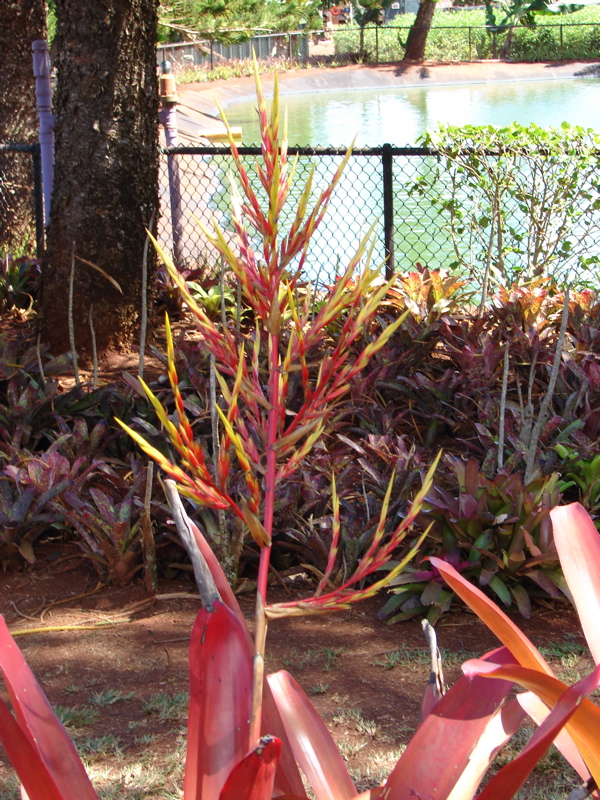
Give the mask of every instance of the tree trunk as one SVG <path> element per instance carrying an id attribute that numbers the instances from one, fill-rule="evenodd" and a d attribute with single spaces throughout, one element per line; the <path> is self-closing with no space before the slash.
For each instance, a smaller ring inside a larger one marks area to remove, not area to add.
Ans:
<path id="1" fill-rule="evenodd" d="M 423 61 L 424 57 L 427 39 L 434 15 L 436 4 L 436 0 L 420 0 L 420 3 L 416 18 L 408 34 L 407 42 L 404 60 L 418 62 Z"/>
<path id="2" fill-rule="evenodd" d="M 55 94 L 55 173 L 47 251 L 43 266 L 41 308 L 43 341 L 49 342 L 55 354 L 69 350 L 69 279 L 74 262 L 74 281 L 72 318 L 77 353 L 91 353 L 90 312 L 99 355 L 110 350 L 129 350 L 138 332 L 142 305 L 142 270 L 146 232 L 158 209 L 158 176 L 157 133 L 158 96 L 156 62 L 157 0 L 57 0 L 56 59 L 59 77 Z M 151 247 L 148 256 L 148 286 L 152 288 L 155 263 Z M 102 272 L 120 284 L 121 294 Z"/>
<path id="3" fill-rule="evenodd" d="M 0 142 L 26 144 L 37 142 L 38 129 L 31 46 L 33 41 L 46 37 L 46 9 L 44 0 L 1 0 L 0 5 L 0 52 L 2 56 L 2 66 L 0 70 L 0 93 L 2 108 L 0 119 Z M 35 228 L 33 210 L 33 176 L 31 155 L 26 153 L 0 153 L 0 248 L 19 252 L 29 241 L 29 250 L 33 251 L 35 244 Z"/>

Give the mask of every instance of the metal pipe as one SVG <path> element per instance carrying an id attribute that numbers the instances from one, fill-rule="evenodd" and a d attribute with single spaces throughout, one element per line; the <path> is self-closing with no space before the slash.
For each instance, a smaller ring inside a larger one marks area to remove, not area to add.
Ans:
<path id="1" fill-rule="evenodd" d="M 167 159 L 173 247 L 173 258 L 176 266 L 181 267 L 183 263 L 183 227 L 182 223 L 183 215 L 178 155 L 167 153 Z M 159 121 L 164 127 L 166 148 L 175 148 L 179 145 L 176 109 L 177 99 L 175 79 L 171 72 L 171 62 L 164 62 L 162 67 L 163 73 L 161 80 L 161 99 L 162 107 L 159 113 Z"/>
<path id="2" fill-rule="evenodd" d="M 54 173 L 54 116 L 52 112 L 52 89 L 50 79 L 51 72 L 48 45 L 44 39 L 32 42 L 33 64 L 34 75 L 36 80 L 36 99 L 39 117 L 39 140 L 41 152 L 42 178 L 44 202 L 44 213 L 45 225 L 49 223 Z"/>
<path id="3" fill-rule="evenodd" d="M 394 198 L 393 191 L 393 163 L 392 148 L 390 144 L 384 144 L 382 148 L 383 203 L 384 207 L 383 212 L 384 238 L 384 251 L 386 260 L 385 265 L 385 275 L 388 280 L 393 276 L 394 270 L 394 213 L 393 202 Z"/>
<path id="4" fill-rule="evenodd" d="M 43 179 L 41 157 L 39 144 L 32 145 L 33 176 L 34 174 L 34 203 L 35 215 L 36 237 L 36 257 L 41 260 L 45 246 L 44 204 L 43 185 Z"/>

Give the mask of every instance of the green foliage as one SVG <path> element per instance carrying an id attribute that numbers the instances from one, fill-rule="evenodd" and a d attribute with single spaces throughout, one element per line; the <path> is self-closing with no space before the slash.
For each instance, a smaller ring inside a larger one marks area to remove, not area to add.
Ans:
<path id="1" fill-rule="evenodd" d="M 483 264 L 496 285 L 551 275 L 561 280 L 568 280 L 596 263 L 597 258 L 589 255 L 588 238 L 599 229 L 600 189 L 598 170 L 600 136 L 593 131 L 563 123 L 560 129 L 513 124 L 504 128 L 489 126 L 441 126 L 436 132 L 423 134 L 420 144 L 438 149 L 441 158 L 437 169 L 417 179 L 412 189 L 413 195 L 426 197 L 438 210 L 451 236 L 455 257 L 452 267 L 467 275 L 471 281 L 481 280 Z M 475 207 L 471 199 L 474 195 L 481 198 Z"/>
<path id="2" fill-rule="evenodd" d="M 40 266 L 37 260 L 24 256 L 16 259 L 7 253 L 0 260 L 0 310 L 5 311 L 15 308 L 31 310 L 37 291 L 37 287 L 40 274 Z"/>
<path id="3" fill-rule="evenodd" d="M 568 489 L 574 482 L 580 491 L 580 501 L 591 514 L 597 511 L 600 505 L 600 455 L 586 448 L 581 452 L 582 448 L 577 448 L 573 446 L 566 446 L 559 443 L 554 446 L 564 465 L 563 470 L 563 475 Z"/>
<path id="4" fill-rule="evenodd" d="M 240 60 L 231 60 L 224 63 L 215 63 L 213 68 L 207 67 L 191 67 L 177 70 L 175 74 L 177 84 L 197 83 L 251 76 L 253 72 L 253 63 L 249 58 Z M 310 67 L 309 62 L 297 61 L 292 61 L 277 58 L 268 60 L 260 60 L 258 67 L 260 74 L 280 73 L 289 69 L 305 69 Z"/>
<path id="5" fill-rule="evenodd" d="M 534 28 L 520 26 L 514 29 L 510 49 L 511 59 L 521 61 L 554 61 L 557 57 L 577 59 L 597 58 L 600 38 L 600 7 L 589 5 L 574 13 L 560 17 L 560 22 L 537 22 Z M 485 11 L 481 9 L 448 10 L 438 9 L 435 13 L 427 41 L 425 56 L 428 60 L 446 62 L 498 58 L 506 36 L 504 32 L 495 33 L 486 27 Z M 397 61 L 403 58 L 407 33 L 416 18 L 414 14 L 398 15 L 387 25 L 376 32 L 372 26 L 364 30 L 364 48 L 369 53 L 374 54 L 377 48 L 380 61 Z M 336 32 L 334 39 L 337 54 L 357 53 L 359 48 L 359 32 L 357 28 Z"/>
<path id="6" fill-rule="evenodd" d="M 493 480 L 485 477 L 479 470 L 475 459 L 464 463 L 451 458 L 451 465 L 458 479 L 459 495 L 453 496 L 436 486 L 430 493 L 418 522 L 420 526 L 429 530 L 428 544 L 424 553 L 442 558 L 455 566 L 466 576 L 491 590 L 505 606 L 510 607 L 515 602 L 523 616 L 529 617 L 531 612 L 530 597 L 523 585 L 532 582 L 555 597 L 564 587 L 551 534 L 549 511 L 559 502 L 558 473 L 546 478 L 538 475 L 526 486 L 518 474 L 498 473 Z M 399 586 L 380 614 L 385 617 L 397 610 L 402 611 L 391 621 L 398 621 L 419 613 L 428 612 L 428 620 L 433 623 L 450 605 L 453 596 L 442 588 L 434 571 L 426 571 L 424 562 L 419 570 L 407 571 L 393 580 L 392 585 Z"/>
<path id="7" fill-rule="evenodd" d="M 536 26 L 536 19 L 538 15 L 545 16 L 571 14 L 581 9 L 584 6 L 567 3 L 551 3 L 547 0 L 511 0 L 511 2 L 502 2 L 500 7 L 504 15 L 500 21 L 490 1 L 486 0 L 486 20 L 488 27 L 492 33 L 506 33 L 506 37 L 502 47 L 501 57 L 507 57 L 510 53 L 515 27 L 521 25 L 532 28 Z"/>
<path id="8" fill-rule="evenodd" d="M 247 40 L 250 36 L 271 31 L 281 31 L 296 30 L 301 23 L 310 28 L 319 27 L 321 20 L 319 14 L 320 4 L 314 0 L 303 2 L 296 0 L 286 0 L 285 4 L 266 0 L 178 0 L 161 3 L 159 13 L 159 31 L 162 40 L 177 41 L 187 39 L 191 33 L 195 38 L 214 40 L 226 43 L 233 43 Z"/>

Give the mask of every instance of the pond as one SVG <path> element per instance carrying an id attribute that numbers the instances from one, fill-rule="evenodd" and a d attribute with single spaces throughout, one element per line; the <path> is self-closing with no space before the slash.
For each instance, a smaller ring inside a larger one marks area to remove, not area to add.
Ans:
<path id="1" fill-rule="evenodd" d="M 377 146 L 386 143 L 398 146 L 414 145 L 422 132 L 435 129 L 438 123 L 504 126 L 513 122 L 525 124 L 532 122 L 543 127 L 560 125 L 563 121 L 600 130 L 600 81 L 596 78 L 576 78 L 564 80 L 515 81 L 492 83 L 393 88 L 297 94 L 282 96 L 282 104 L 288 111 L 288 136 L 290 144 L 318 146 L 348 146 L 356 133 L 358 147 Z M 231 125 L 242 126 L 244 145 L 259 143 L 255 100 L 228 105 L 226 112 Z"/>
<path id="2" fill-rule="evenodd" d="M 513 122 L 559 127 L 563 121 L 600 131 L 600 82 L 592 77 L 576 79 L 451 85 L 379 90 L 353 90 L 285 95 L 281 103 L 288 108 L 288 142 L 304 146 L 347 146 L 357 133 L 356 147 L 373 147 L 388 143 L 398 147 L 415 145 L 422 131 L 435 129 L 438 123 L 507 125 Z M 384 258 L 382 223 L 383 206 L 381 157 L 352 158 L 333 197 L 329 213 L 314 238 L 304 266 L 309 277 L 329 280 L 346 265 L 363 235 L 374 221 L 376 241 L 373 260 L 380 265 Z M 399 156 L 394 159 L 394 216 L 395 268 L 402 271 L 412 268 L 418 262 L 434 267 L 450 267 L 457 263 L 455 245 L 445 217 L 430 202 L 413 194 L 410 187 L 435 167 L 436 159 Z M 294 197 L 298 197 L 311 164 L 315 169 L 313 199 L 330 182 L 340 158 L 300 158 L 290 203 L 284 212 L 292 220 L 294 212 Z M 226 110 L 231 125 L 242 125 L 244 145 L 259 142 L 255 105 L 254 101 L 230 104 Z M 461 252 L 466 246 L 472 270 L 478 274 L 483 251 L 469 239 L 459 245 Z M 213 197 L 213 206 L 224 224 L 228 224 L 228 202 L 224 188 Z M 580 256 L 574 252 L 557 266 L 564 273 L 579 269 Z M 487 215 L 485 200 L 464 197 L 465 207 L 472 205 L 474 214 Z M 526 257 L 516 250 L 511 258 L 512 269 L 525 269 Z M 589 256 L 599 252 L 599 243 L 588 238 L 584 255 Z M 515 218 L 519 228 L 524 220 Z M 598 237 L 600 241 L 600 226 L 596 225 Z"/>

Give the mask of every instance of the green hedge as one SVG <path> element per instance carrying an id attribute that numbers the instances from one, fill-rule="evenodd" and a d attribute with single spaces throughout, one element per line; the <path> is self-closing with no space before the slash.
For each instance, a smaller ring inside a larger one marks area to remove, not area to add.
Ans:
<path id="1" fill-rule="evenodd" d="M 579 59 L 600 58 L 600 6 L 591 6 L 572 14 L 559 17 L 540 17 L 534 27 L 519 27 L 515 30 L 509 55 L 511 59 L 519 61 L 552 61 L 558 58 Z M 497 58 L 505 38 L 505 34 L 493 35 L 485 29 L 485 15 L 482 9 L 461 9 L 437 12 L 427 40 L 426 59 L 434 61 L 464 61 Z M 414 14 L 398 15 L 390 25 L 379 29 L 371 26 L 364 31 L 364 51 L 366 60 L 385 62 L 402 60 L 408 31 L 415 18 Z M 360 52 L 360 33 L 356 26 L 335 33 L 335 53 L 343 57 Z"/>

